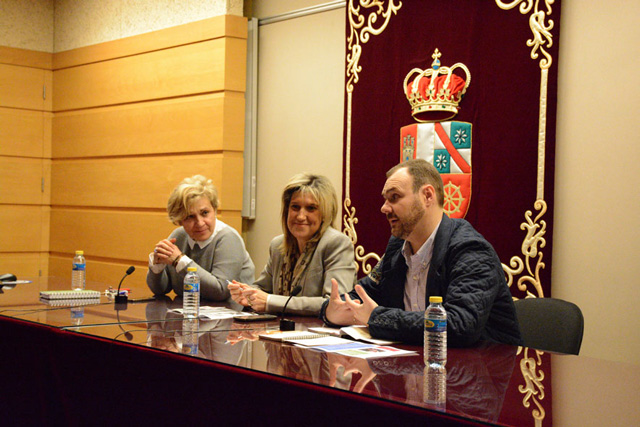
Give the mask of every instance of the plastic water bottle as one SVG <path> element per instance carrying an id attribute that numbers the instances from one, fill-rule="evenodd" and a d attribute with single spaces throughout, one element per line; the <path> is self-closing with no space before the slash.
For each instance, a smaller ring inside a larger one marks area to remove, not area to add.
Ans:
<path id="1" fill-rule="evenodd" d="M 183 320 L 182 339 L 182 353 L 191 355 L 196 356 L 198 352 L 198 335 L 199 319 L 195 318 L 190 318 Z"/>
<path id="2" fill-rule="evenodd" d="M 70 309 L 70 319 L 73 325 L 78 326 L 82 324 L 84 320 L 84 307 L 82 306 L 72 306 Z"/>
<path id="3" fill-rule="evenodd" d="M 425 366 L 423 375 L 423 401 L 435 409 L 441 411 L 446 411 L 446 396 L 447 374 L 446 367 L 438 364 L 431 364 L 426 366 Z"/>
<path id="4" fill-rule="evenodd" d="M 447 315 L 442 303 L 442 297 L 436 296 L 429 297 L 430 304 L 425 312 L 424 326 L 424 361 L 426 366 L 435 365 L 439 365 L 443 367 L 446 365 L 447 353 Z"/>
<path id="5" fill-rule="evenodd" d="M 75 252 L 75 256 L 73 260 L 72 279 L 72 290 L 84 290 L 86 281 L 86 262 L 82 250 L 78 250 Z"/>
<path id="6" fill-rule="evenodd" d="M 186 318 L 193 318 L 197 319 L 199 314 L 200 292 L 200 281 L 196 267 L 188 267 L 186 277 L 185 275 L 183 290 L 183 316 Z"/>

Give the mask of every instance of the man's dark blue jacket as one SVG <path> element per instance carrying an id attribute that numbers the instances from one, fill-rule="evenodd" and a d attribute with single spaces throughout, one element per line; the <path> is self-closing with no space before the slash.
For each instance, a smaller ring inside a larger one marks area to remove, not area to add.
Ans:
<path id="1" fill-rule="evenodd" d="M 447 333 L 449 346 L 458 347 L 470 346 L 481 340 L 521 345 L 521 337 L 512 299 L 499 258 L 491 245 L 464 219 L 451 219 L 444 214 L 434 242 L 433 253 L 427 279 L 426 305 L 430 296 L 442 296 L 448 319 Z M 358 282 L 379 306 L 373 310 L 368 324 L 371 335 L 376 338 L 394 340 L 410 343 L 422 343 L 424 331 L 424 312 L 404 311 L 404 288 L 407 266 L 401 250 L 405 240 L 391 237 L 383 257 L 371 274 Z M 326 320 L 325 312 L 328 301 L 322 306 L 321 317 Z M 360 299 L 354 289 L 349 295 L 353 299 Z"/>

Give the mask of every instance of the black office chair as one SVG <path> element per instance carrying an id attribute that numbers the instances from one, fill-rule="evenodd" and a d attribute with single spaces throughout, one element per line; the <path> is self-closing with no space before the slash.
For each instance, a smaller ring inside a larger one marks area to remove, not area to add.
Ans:
<path id="1" fill-rule="evenodd" d="M 523 340 L 525 347 L 554 352 L 579 355 L 584 329 L 584 320 L 583 315 L 579 307 L 573 303 L 559 299 L 551 298 L 528 298 L 515 301 L 516 312 Z"/>

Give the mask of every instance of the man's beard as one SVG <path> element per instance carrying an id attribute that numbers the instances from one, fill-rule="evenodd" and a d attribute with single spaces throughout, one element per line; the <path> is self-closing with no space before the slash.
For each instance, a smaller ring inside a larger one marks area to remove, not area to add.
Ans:
<path id="1" fill-rule="evenodd" d="M 420 201 L 417 197 L 411 207 L 408 216 L 403 220 L 399 219 L 398 224 L 397 222 L 398 227 L 394 229 L 393 226 L 391 231 L 393 236 L 403 239 L 405 239 L 411 234 L 414 229 L 416 225 L 424 215 L 426 211 L 420 202 Z"/>

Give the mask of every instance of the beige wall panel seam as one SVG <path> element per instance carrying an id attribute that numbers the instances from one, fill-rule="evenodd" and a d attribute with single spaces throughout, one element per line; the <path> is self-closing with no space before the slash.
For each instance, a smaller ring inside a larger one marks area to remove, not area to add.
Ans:
<path id="1" fill-rule="evenodd" d="M 228 37 L 247 39 L 247 19 L 242 17 L 227 15 L 203 20 L 161 30 L 62 52 L 54 53 L 53 58 L 53 69 L 57 70 L 70 67 L 125 57 L 219 38 Z"/>
<path id="2" fill-rule="evenodd" d="M 225 80 L 226 39 L 219 39 L 146 54 L 56 71 L 53 78 L 55 88 L 53 106 L 55 112 L 85 108 L 129 103 L 220 91 L 225 89 L 244 91 L 243 78 L 237 77 L 230 78 L 230 85 Z"/>

